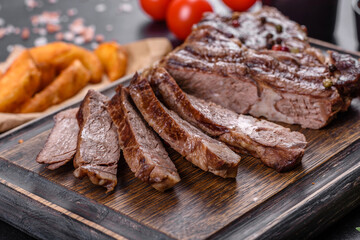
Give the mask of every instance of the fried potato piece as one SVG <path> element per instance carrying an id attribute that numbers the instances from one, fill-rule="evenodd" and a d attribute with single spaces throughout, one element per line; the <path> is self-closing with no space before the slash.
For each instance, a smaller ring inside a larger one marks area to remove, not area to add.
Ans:
<path id="1" fill-rule="evenodd" d="M 60 71 L 64 69 L 72 63 L 76 59 L 80 60 L 84 67 L 88 69 L 91 75 L 90 83 L 96 83 L 101 82 L 102 78 L 103 70 L 102 64 L 96 55 L 92 52 L 81 47 L 72 44 L 61 42 L 56 42 L 45 45 L 37 47 L 30 49 L 31 54 L 38 65 L 45 64 L 49 64 L 55 66 L 58 71 Z"/>
<path id="2" fill-rule="evenodd" d="M 51 65 L 45 64 L 38 64 L 37 67 L 38 69 L 41 73 L 40 85 L 38 91 L 40 91 L 42 90 L 50 84 L 56 77 L 56 72 L 57 72 L 55 67 Z"/>
<path id="3" fill-rule="evenodd" d="M 77 93 L 87 84 L 90 79 L 90 75 L 89 71 L 85 68 L 79 60 L 75 60 L 73 63 L 64 70 L 61 73 L 52 83 L 40 92 L 38 93 L 21 107 L 20 112 L 24 113 L 35 112 L 40 112 L 45 110 L 49 107 L 56 104 L 60 103 L 65 100 L 73 96 Z"/>
<path id="4" fill-rule="evenodd" d="M 40 84 L 41 72 L 37 68 L 29 52 L 30 51 L 25 50 L 19 55 L 9 68 L 0 79 L 0 112 L 15 112 L 18 107 L 26 101 L 30 99 L 39 88 Z"/>
<path id="5" fill-rule="evenodd" d="M 125 49 L 121 46 L 115 42 L 109 42 L 101 44 L 100 44 L 96 50 L 94 51 L 97 56 L 100 60 L 110 81 L 114 81 L 125 75 L 127 63 L 127 54 Z"/>

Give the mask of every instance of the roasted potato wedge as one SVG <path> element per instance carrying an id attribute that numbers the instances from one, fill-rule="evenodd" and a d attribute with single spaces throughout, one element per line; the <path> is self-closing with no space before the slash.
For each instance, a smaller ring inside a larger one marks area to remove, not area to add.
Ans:
<path id="1" fill-rule="evenodd" d="M 97 56 L 92 52 L 81 47 L 72 44 L 61 42 L 55 42 L 46 45 L 37 47 L 30 49 L 31 54 L 38 65 L 45 64 L 49 64 L 56 67 L 57 70 L 60 71 L 64 69 L 70 65 L 76 59 L 80 60 L 84 67 L 88 69 L 91 75 L 90 83 L 97 83 L 102 80 L 103 68 L 101 63 Z"/>
<path id="2" fill-rule="evenodd" d="M 94 51 L 97 56 L 100 60 L 110 81 L 114 81 L 125 75 L 126 71 L 127 61 L 127 54 L 125 49 L 121 46 L 115 42 L 106 42 L 108 43 L 103 43 L 99 45 L 97 49 Z"/>
<path id="3" fill-rule="evenodd" d="M 25 50 L 19 55 L 9 68 L 0 79 L 0 112 L 15 112 L 19 106 L 29 99 L 38 91 L 41 81 L 41 72 L 37 68 L 29 52 L 30 51 Z"/>
<path id="4" fill-rule="evenodd" d="M 40 91 L 46 87 L 56 78 L 56 74 L 57 72 L 55 67 L 51 65 L 47 64 L 38 64 L 37 67 L 38 69 L 41 73 L 40 85 L 38 91 Z"/>
<path id="5" fill-rule="evenodd" d="M 82 64 L 79 60 L 75 60 L 72 64 L 62 71 L 60 75 L 49 85 L 24 104 L 20 109 L 20 113 L 39 112 L 44 111 L 49 107 L 53 105 L 58 104 L 67 99 L 75 95 L 89 82 L 91 74 L 89 72 Z"/>

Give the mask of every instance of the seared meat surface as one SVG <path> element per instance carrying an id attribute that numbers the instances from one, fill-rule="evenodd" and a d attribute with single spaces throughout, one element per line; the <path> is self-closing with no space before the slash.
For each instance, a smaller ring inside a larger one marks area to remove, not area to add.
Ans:
<path id="1" fill-rule="evenodd" d="M 183 92 L 172 77 L 168 74 L 164 68 L 156 68 L 152 73 L 150 80 L 151 84 L 161 96 L 161 98 L 169 108 L 174 111 L 184 119 L 204 131 L 208 135 L 216 138 L 232 147 L 236 150 L 250 154 L 261 159 L 264 164 L 275 169 L 280 172 L 292 169 L 300 163 L 307 143 L 304 135 L 298 132 L 292 132 L 288 129 L 276 124 L 263 120 L 259 120 L 250 116 L 240 115 L 230 110 L 208 101 L 203 100 L 187 94 Z"/>
<path id="2" fill-rule="evenodd" d="M 74 160 L 74 165 L 75 169 L 74 173 L 75 177 L 81 178 L 87 175 L 92 183 L 106 187 L 108 192 L 113 190 L 117 183 L 117 168 L 120 155 L 120 150 L 117 131 L 116 127 L 113 123 L 111 118 L 107 110 L 107 102 L 109 99 L 105 96 L 93 90 L 89 90 L 82 103 L 77 114 L 77 119 L 79 124 L 80 130 L 78 135 L 77 150 Z"/>
<path id="3" fill-rule="evenodd" d="M 258 117 L 263 116 L 270 120 L 284 122 L 292 124 L 299 124 L 303 127 L 317 129 L 326 125 L 340 111 L 346 110 L 350 106 L 351 98 L 358 95 L 360 71 L 357 60 L 345 55 L 332 52 L 328 58 L 318 50 L 310 47 L 306 40 L 306 36 L 301 27 L 285 18 L 275 9 L 267 7 L 256 13 L 246 13 L 236 14 L 230 18 L 220 17 L 211 13 L 206 15 L 183 44 L 165 57 L 161 63 L 176 80 L 183 90 L 199 98 L 213 102 L 238 113 L 249 114 Z M 266 35 L 276 30 L 279 23 L 282 27 L 282 32 L 277 33 L 276 37 L 281 37 L 281 41 L 284 51 L 267 50 L 265 46 Z M 236 26 L 232 25 L 233 20 L 239 22 Z M 242 39 L 241 34 L 246 34 L 246 40 Z M 263 25 L 262 21 L 263 17 L 267 18 Z M 253 30 L 245 31 L 252 26 Z M 249 21 L 254 18 L 256 22 Z"/>
<path id="4" fill-rule="evenodd" d="M 137 107 L 147 122 L 160 136 L 164 140 L 175 150 L 183 156 L 189 161 L 203 170 L 211 172 L 222 177 L 235 177 L 237 174 L 237 168 L 241 158 L 225 145 L 225 144 L 206 135 L 201 131 L 182 119 L 174 112 L 169 110 L 164 106 L 160 102 L 155 95 L 148 81 L 148 73 L 146 70 L 141 76 L 135 75 L 129 86 L 130 94 Z"/>
<path id="5" fill-rule="evenodd" d="M 115 94 L 110 101 L 108 109 L 111 117 L 118 129 L 119 141 L 125 159 L 130 168 L 140 180 L 150 183 L 156 190 L 163 191 L 172 187 L 181 180 L 180 179 L 175 166 L 169 157 L 161 141 L 154 131 L 148 125 L 134 106 L 127 89 L 119 85 Z"/>
<path id="6" fill-rule="evenodd" d="M 77 142 L 77 138 L 79 130 L 78 121 L 77 123 L 76 114 L 79 108 L 73 108 L 61 112 L 55 115 L 54 118 L 55 124 L 46 142 L 44 147 L 39 154 L 36 159 L 37 162 L 43 164 L 49 164 L 47 167 L 48 169 L 53 170 L 58 168 L 64 165 L 71 160 L 72 160 L 76 152 Z"/>

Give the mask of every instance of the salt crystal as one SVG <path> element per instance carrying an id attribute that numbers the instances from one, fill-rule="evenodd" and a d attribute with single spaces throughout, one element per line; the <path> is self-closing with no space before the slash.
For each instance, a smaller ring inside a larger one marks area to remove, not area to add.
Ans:
<path id="1" fill-rule="evenodd" d="M 46 30 L 50 33 L 54 33 L 59 31 L 61 28 L 61 26 L 56 24 L 47 24 L 46 26 Z"/>
<path id="2" fill-rule="evenodd" d="M 119 7 L 120 12 L 127 12 L 127 13 L 132 11 L 133 8 L 131 4 L 127 3 L 122 3 L 124 4 L 120 4 Z"/>
<path id="3" fill-rule="evenodd" d="M 64 39 L 67 41 L 73 41 L 74 37 L 74 34 L 71 32 L 65 32 L 64 35 Z"/>
<path id="4" fill-rule="evenodd" d="M 62 41 L 64 37 L 64 34 L 61 32 L 60 32 L 55 35 L 55 39 L 58 41 Z"/>
<path id="5" fill-rule="evenodd" d="M 82 36 L 84 37 L 86 43 L 91 42 L 93 40 L 95 31 L 95 26 L 88 26 L 90 27 L 86 27 L 83 33 L 82 32 Z"/>
<path id="6" fill-rule="evenodd" d="M 39 28 L 38 30 L 38 34 L 42 36 L 43 36 L 47 35 L 47 30 L 44 28 Z"/>
<path id="7" fill-rule="evenodd" d="M 13 51 L 14 47 L 13 45 L 8 45 L 7 47 L 7 51 L 11 53 Z"/>
<path id="8" fill-rule="evenodd" d="M 105 30 L 110 32 L 113 31 L 113 26 L 111 24 L 108 24 L 108 26 L 107 24 L 105 28 L 107 29 Z"/>
<path id="9" fill-rule="evenodd" d="M 105 4 L 97 4 L 95 7 L 95 11 L 98 12 L 104 12 L 106 9 L 107 8 Z"/>
<path id="10" fill-rule="evenodd" d="M 38 15 L 33 15 L 31 18 L 31 22 L 33 26 L 43 25 L 50 24 L 59 24 L 60 22 L 60 13 L 56 11 L 51 12 L 49 11 L 45 11 Z"/>
<path id="11" fill-rule="evenodd" d="M 14 32 L 16 35 L 20 34 L 21 31 L 19 27 L 16 27 L 14 31 Z"/>
<path id="12" fill-rule="evenodd" d="M 5 36 L 6 30 L 4 28 L 0 28 L 0 39 L 4 37 Z"/>
<path id="13" fill-rule="evenodd" d="M 78 12 L 79 11 L 75 8 L 72 8 L 67 10 L 67 15 L 71 17 L 72 16 L 76 15 Z"/>
<path id="14" fill-rule="evenodd" d="M 77 45 L 82 45 L 85 41 L 85 39 L 81 36 L 77 36 L 76 38 L 75 36 L 74 43 Z"/>
<path id="15" fill-rule="evenodd" d="M 95 41 L 99 43 L 103 42 L 104 40 L 104 36 L 101 34 L 97 34 L 95 37 Z"/>
<path id="16" fill-rule="evenodd" d="M 41 46 L 47 44 L 48 41 L 47 38 L 43 37 L 38 37 L 40 38 L 35 39 L 34 44 L 36 46 Z"/>
<path id="17" fill-rule="evenodd" d="M 36 7 L 39 7 L 40 4 L 41 6 L 40 2 L 39 2 L 35 0 L 25 0 L 25 4 L 27 8 L 32 9 Z"/>
<path id="18" fill-rule="evenodd" d="M 78 18 L 74 20 L 69 26 L 69 30 L 75 34 L 81 34 L 85 31 L 84 20 L 82 18 Z"/>
<path id="19" fill-rule="evenodd" d="M 51 4 L 53 4 L 57 3 L 57 0 L 49 0 L 47 1 Z"/>
<path id="20" fill-rule="evenodd" d="M 96 49 L 98 47 L 98 43 L 94 42 L 91 43 L 91 48 L 94 49 Z"/>
<path id="21" fill-rule="evenodd" d="M 23 28 L 21 35 L 21 38 L 24 40 L 28 39 L 30 35 L 30 32 L 28 28 Z"/>

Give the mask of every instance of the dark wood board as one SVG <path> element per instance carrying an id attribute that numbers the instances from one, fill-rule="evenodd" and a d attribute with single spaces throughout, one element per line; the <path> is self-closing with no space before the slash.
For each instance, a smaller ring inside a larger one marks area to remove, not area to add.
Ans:
<path id="1" fill-rule="evenodd" d="M 169 149 L 170 155 L 178 169 L 182 181 L 171 190 L 162 194 L 136 178 L 121 158 L 119 169 L 119 183 L 114 192 L 106 195 L 104 188 L 92 185 L 86 178 L 81 180 L 73 177 L 71 164 L 54 171 L 47 170 L 44 166 L 36 163 L 35 159 L 44 144 L 53 124 L 53 114 L 34 121 L 8 133 L 0 136 L 0 218 L 39 238 L 65 238 L 74 237 L 83 239 L 96 238 L 165 239 L 187 239 L 224 238 L 243 239 L 300 238 L 312 236 L 359 204 L 360 198 L 360 101 L 355 98 L 348 112 L 342 113 L 326 128 L 319 130 L 302 129 L 298 126 L 284 125 L 304 133 L 309 143 L 302 162 L 302 166 L 290 172 L 281 174 L 263 166 L 259 160 L 248 156 L 243 156 L 236 179 L 223 179 L 194 167 L 177 153 Z M 110 86 L 103 92 L 111 97 L 114 86 Z M 323 43 L 317 42 L 318 47 Z M 19 144 L 20 139 L 25 142 Z"/>

